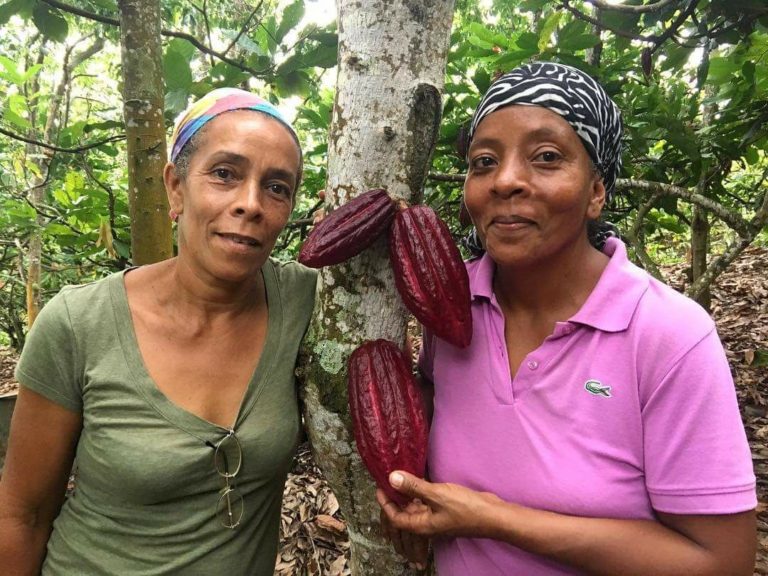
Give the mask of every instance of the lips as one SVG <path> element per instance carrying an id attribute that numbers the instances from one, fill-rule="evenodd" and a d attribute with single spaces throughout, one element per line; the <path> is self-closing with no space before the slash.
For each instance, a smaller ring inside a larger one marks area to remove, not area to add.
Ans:
<path id="1" fill-rule="evenodd" d="M 508 225 L 523 224 L 536 224 L 533 220 L 517 215 L 500 215 L 502 216 L 497 216 L 492 219 L 492 224 Z"/>
<path id="2" fill-rule="evenodd" d="M 217 233 L 218 236 L 226 240 L 228 240 L 236 244 L 255 247 L 259 245 L 258 239 L 250 236 L 233 233 Z"/>

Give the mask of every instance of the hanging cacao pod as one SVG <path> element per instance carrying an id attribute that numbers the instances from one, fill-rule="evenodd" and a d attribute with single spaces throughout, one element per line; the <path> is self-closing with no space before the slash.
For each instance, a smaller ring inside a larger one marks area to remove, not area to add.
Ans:
<path id="1" fill-rule="evenodd" d="M 415 205 L 400 211 L 396 214 L 390 233 L 390 258 L 394 273 L 395 284 L 404 303 L 418 321 L 433 331 L 435 335 L 458 347 L 468 347 L 472 336 L 472 320 L 470 306 L 469 279 L 462 259 L 446 225 L 431 208 L 423 205 Z"/>
<path id="2" fill-rule="evenodd" d="M 298 261 L 307 266 L 314 268 L 338 264 L 358 254 L 373 243 L 379 236 L 387 230 L 395 214 L 395 204 L 384 189 L 374 189 L 361 194 L 332 212 L 313 228 L 300 250 Z"/>
<path id="3" fill-rule="evenodd" d="M 653 57 L 650 48 L 646 47 L 641 53 L 641 64 L 643 73 L 646 80 L 651 76 L 653 69 Z"/>
<path id="4" fill-rule="evenodd" d="M 365 342 L 351 354 L 348 364 L 348 389 L 350 410 L 357 449 L 363 462 L 376 483 L 390 499 L 403 506 L 410 500 L 392 488 L 387 478 L 393 470 L 403 470 L 423 478 L 425 473 L 428 436 L 428 424 L 421 395 L 411 369 L 410 359 L 391 341 L 379 339 Z"/>

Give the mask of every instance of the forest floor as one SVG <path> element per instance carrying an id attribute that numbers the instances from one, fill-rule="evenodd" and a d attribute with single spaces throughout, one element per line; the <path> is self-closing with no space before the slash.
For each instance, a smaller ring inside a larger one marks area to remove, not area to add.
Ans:
<path id="1" fill-rule="evenodd" d="M 752 246 L 718 280 L 713 290 L 713 312 L 734 375 L 741 412 L 750 444 L 757 481 L 758 503 L 758 552 L 754 576 L 768 576 L 768 368 L 766 355 L 768 350 L 768 250 Z M 349 574 L 348 561 L 349 544 L 345 524 L 336 499 L 313 460 L 307 445 L 302 445 L 286 484 L 283 504 L 280 549 L 275 576 L 343 576 Z M 12 371 L 17 358 L 7 350 L 0 349 L 0 396 L 16 388 Z M 684 289 L 683 265 L 666 269 L 668 280 L 676 289 Z"/>

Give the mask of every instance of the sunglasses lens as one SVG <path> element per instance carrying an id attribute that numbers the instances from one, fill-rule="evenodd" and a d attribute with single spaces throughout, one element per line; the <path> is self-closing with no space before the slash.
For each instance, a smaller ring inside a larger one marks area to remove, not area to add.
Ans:
<path id="1" fill-rule="evenodd" d="M 236 488 L 226 487 L 222 492 L 217 505 L 217 516 L 224 527 L 232 529 L 236 528 L 240 523 L 242 519 L 244 508 L 243 498 Z"/>
<path id="2" fill-rule="evenodd" d="M 228 478 L 232 478 L 237 475 L 242 464 L 242 452 L 240 444 L 237 438 L 234 434 L 230 434 L 220 441 L 216 447 L 214 454 L 215 467 L 219 475 Z"/>

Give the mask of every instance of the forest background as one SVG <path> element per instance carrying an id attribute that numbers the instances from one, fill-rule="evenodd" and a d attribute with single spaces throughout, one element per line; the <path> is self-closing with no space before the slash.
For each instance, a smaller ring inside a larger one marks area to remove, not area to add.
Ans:
<path id="1" fill-rule="evenodd" d="M 339 36 L 335 19 L 314 0 L 11 0 L 0 4 L 0 345 L 19 351 L 40 307 L 65 284 L 88 282 L 129 266 L 172 255 L 172 234 L 156 178 L 146 190 L 137 185 L 137 170 L 149 169 L 142 182 L 153 181 L 151 160 L 163 162 L 165 145 L 144 152 L 126 145 L 127 135 L 138 126 L 130 95 L 143 90 L 156 68 L 161 114 L 156 123 L 163 137 L 169 135 L 174 118 L 191 100 L 218 86 L 238 86 L 258 91 L 292 116 L 305 148 L 305 179 L 290 223 L 278 241 L 275 257 L 293 259 L 311 224 L 312 213 L 321 206 L 317 193 L 326 186 L 328 143 L 333 114 Z M 625 121 L 624 163 L 617 199 L 605 214 L 628 241 L 633 259 L 653 275 L 671 282 L 711 310 L 713 286 L 747 253 L 763 261 L 768 240 L 768 9 L 764 0 L 665 0 L 610 3 L 603 0 L 456 0 L 442 102 L 442 121 L 422 197 L 448 224 L 458 243 L 466 232 L 458 213 L 465 164 L 456 144 L 479 98 L 496 75 L 533 59 L 552 59 L 579 67 L 599 79 L 621 108 Z M 734 370 L 752 370 L 763 383 L 768 356 L 765 330 L 741 352 Z M 156 52 L 125 50 L 125 32 L 129 25 L 161 39 Z M 756 388 L 750 401 L 765 413 L 765 402 Z M 744 309 L 743 314 L 765 314 L 765 294 L 759 309 Z"/>

